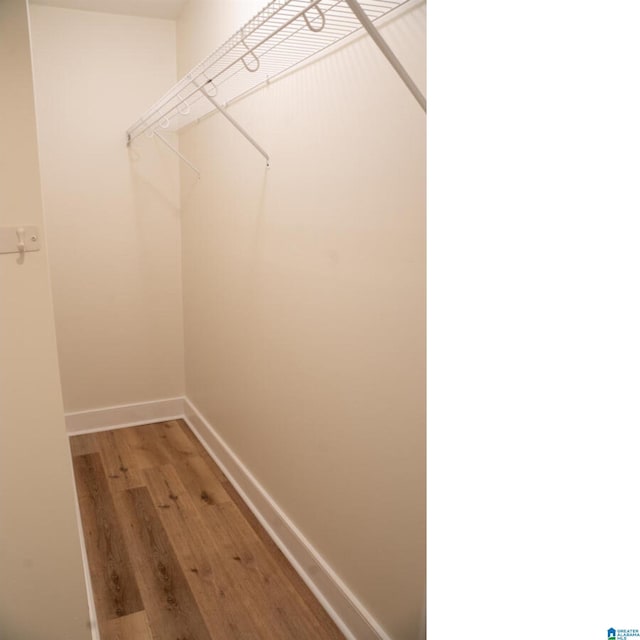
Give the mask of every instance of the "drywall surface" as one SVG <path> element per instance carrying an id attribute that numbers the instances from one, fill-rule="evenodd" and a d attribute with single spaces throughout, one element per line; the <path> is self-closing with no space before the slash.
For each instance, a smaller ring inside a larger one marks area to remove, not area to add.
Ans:
<path id="1" fill-rule="evenodd" d="M 271 169 L 253 147 L 217 113 L 180 134 L 180 149 L 203 173 L 199 183 L 187 167 L 182 172 L 183 265 L 186 389 L 190 398 L 393 640 L 419 638 L 424 599 L 425 536 L 425 114 L 371 41 L 363 37 L 230 106 L 230 111 L 272 156 Z M 192 0 L 177 22 L 178 73 L 183 74 L 259 10 L 262 3 Z M 420 87 L 425 88 L 425 9 L 421 4 L 384 26 L 383 33 Z"/>
<path id="2" fill-rule="evenodd" d="M 48 228 L 53 291 L 64 405 L 68 412 L 181 396 L 184 392 L 180 252 L 179 186 L 177 158 L 158 141 L 145 139 L 132 150 L 125 146 L 125 130 L 176 78 L 174 21 L 107 14 L 31 5 L 37 113 L 45 216 Z"/>
<path id="3" fill-rule="evenodd" d="M 74 502 L 71 463 L 64 423 L 56 349 L 54 323 L 45 237 L 43 250 L 22 256 L 13 252 L 0 256 L 0 637 L 12 640 L 81 640 L 90 638 L 89 616 Z M 33 225 L 43 228 L 26 0 L 1 0 L 0 5 L 0 70 L 5 98 L 0 103 L 0 226 Z"/>

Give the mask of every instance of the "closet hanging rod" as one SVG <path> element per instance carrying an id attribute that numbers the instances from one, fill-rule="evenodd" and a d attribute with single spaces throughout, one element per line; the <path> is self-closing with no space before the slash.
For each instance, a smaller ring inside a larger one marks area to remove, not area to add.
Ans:
<path id="1" fill-rule="evenodd" d="M 202 98 L 213 93 L 202 88 L 214 87 L 213 94 L 216 103 L 223 106 L 255 89 L 365 27 L 424 109 L 424 98 L 386 43 L 379 36 L 373 23 L 404 4 L 419 5 L 425 0 L 289 0 L 273 0 L 219 48 L 200 62 L 127 130 L 127 144 L 145 132 L 158 128 L 175 130 L 200 119 L 217 108 L 213 102 Z"/>

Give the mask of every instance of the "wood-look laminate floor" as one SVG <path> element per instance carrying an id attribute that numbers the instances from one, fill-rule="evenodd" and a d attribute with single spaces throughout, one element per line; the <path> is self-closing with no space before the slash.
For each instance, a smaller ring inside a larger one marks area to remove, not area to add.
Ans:
<path id="1" fill-rule="evenodd" d="M 295 640 L 340 639 L 344 637 L 182 420 L 70 437 L 78 496 L 101 640 L 167 640 L 288 639 Z"/>

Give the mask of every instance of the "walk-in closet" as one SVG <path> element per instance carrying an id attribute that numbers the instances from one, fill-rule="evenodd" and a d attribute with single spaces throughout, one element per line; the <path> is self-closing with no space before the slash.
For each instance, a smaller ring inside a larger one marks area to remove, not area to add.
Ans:
<path id="1" fill-rule="evenodd" d="M 0 0 L 0 140 L 0 464 L 1 526 L 0 637 L 9 640 L 322 640 L 419 640 L 425 637 L 425 394 L 426 6 L 418 0 Z"/>

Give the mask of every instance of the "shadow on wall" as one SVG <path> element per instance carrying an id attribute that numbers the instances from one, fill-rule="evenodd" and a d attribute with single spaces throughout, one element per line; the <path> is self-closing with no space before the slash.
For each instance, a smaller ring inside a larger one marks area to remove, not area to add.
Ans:
<path id="1" fill-rule="evenodd" d="M 253 238 L 252 250 L 250 254 L 253 258 L 252 271 L 256 272 L 260 261 L 262 260 L 262 249 L 264 244 L 265 218 L 265 206 L 267 187 L 267 182 L 269 169 L 265 166 L 260 187 L 259 197 L 256 206 L 256 215 Z"/>
<path id="2" fill-rule="evenodd" d="M 132 192 L 137 211 L 147 207 L 153 202 L 171 210 L 178 217 L 180 212 L 179 191 L 177 187 L 179 178 L 177 163 L 177 158 L 170 157 L 170 151 L 160 148 L 162 144 L 155 140 L 155 145 L 151 148 L 152 143 L 147 139 L 143 141 L 142 140 L 127 147 L 130 171 Z M 198 178 L 194 172 L 194 186 Z"/>

